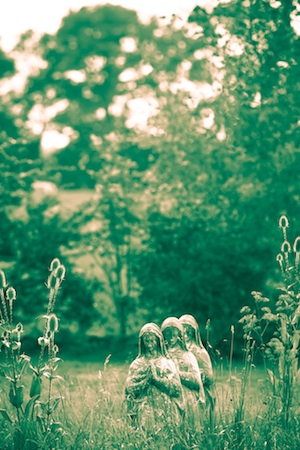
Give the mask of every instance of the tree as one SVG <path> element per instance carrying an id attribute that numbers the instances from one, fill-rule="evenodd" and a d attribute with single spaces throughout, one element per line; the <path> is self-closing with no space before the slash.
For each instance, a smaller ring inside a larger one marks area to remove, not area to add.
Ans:
<path id="1" fill-rule="evenodd" d="M 290 23 L 294 7 L 291 1 L 282 4 L 276 9 L 267 2 L 230 2 L 221 4 L 210 14 L 197 6 L 188 22 L 202 26 L 202 36 L 196 39 L 199 51 L 187 56 L 189 71 L 186 75 L 191 80 L 195 79 L 197 58 L 207 64 L 209 56 L 220 67 L 211 69 L 212 79 L 219 80 L 221 89 L 204 102 L 192 102 L 187 93 L 166 98 L 165 106 L 154 120 L 160 137 L 144 136 L 156 157 L 155 163 L 148 173 L 156 212 L 152 217 L 149 245 L 144 247 L 137 266 L 138 278 L 141 284 L 143 301 L 155 306 L 159 305 L 158 319 L 167 311 L 173 313 L 189 309 L 201 319 L 202 311 L 208 311 L 222 330 L 223 324 L 238 318 L 239 305 L 244 304 L 255 286 L 259 288 L 278 276 L 269 263 L 276 255 L 276 224 L 279 216 L 286 212 L 298 219 L 299 207 L 295 188 L 298 178 L 298 157 L 299 135 L 296 112 L 298 101 L 297 89 L 299 66 L 298 38 Z M 214 119 L 206 130 L 202 120 L 208 107 Z M 173 80 L 168 81 L 171 90 Z"/>
<path id="2" fill-rule="evenodd" d="M 50 159 L 50 174 L 54 173 L 59 165 L 62 176 L 61 182 L 69 187 L 86 187 L 93 188 L 93 181 L 89 175 L 89 170 L 100 170 L 104 162 L 101 155 L 103 149 L 107 147 L 106 135 L 110 134 L 122 120 L 124 105 L 131 97 L 132 85 L 122 74 L 141 77 L 136 71 L 142 64 L 139 46 L 151 35 L 153 26 L 145 26 L 138 22 L 136 13 L 119 7 L 107 5 L 96 8 L 83 8 L 78 12 L 70 13 L 63 21 L 61 27 L 55 36 L 45 35 L 39 43 L 39 52 L 46 65 L 38 74 L 29 78 L 25 94 L 21 101 L 24 106 L 25 117 L 39 108 L 41 124 L 40 139 L 45 131 L 56 131 L 64 135 L 69 142 L 64 150 L 59 152 Z"/>
<path id="3" fill-rule="evenodd" d="M 297 219 L 299 212 L 297 187 L 299 133 L 297 123 L 297 85 L 299 67 L 298 38 L 292 26 L 293 1 L 278 5 L 255 1 L 241 2 L 232 1 L 219 4 L 212 12 L 196 7 L 185 25 L 178 29 L 176 20 L 161 28 L 154 21 L 148 26 L 140 25 L 134 12 L 108 6 L 82 10 L 67 17 L 56 36 L 44 36 L 38 48 L 47 66 L 28 81 L 24 106 L 24 122 L 36 103 L 45 112 L 42 131 L 54 129 L 69 134 L 70 140 L 66 147 L 49 160 L 48 177 L 63 186 L 95 188 L 95 201 L 73 220 L 79 230 L 86 226 L 93 216 L 97 217 L 99 228 L 93 232 L 88 231 L 82 242 L 90 241 L 92 253 L 99 256 L 99 247 L 104 250 L 98 265 L 106 270 L 105 289 L 112 295 L 124 333 L 127 316 L 123 308 L 128 292 L 121 275 L 132 262 L 141 290 L 141 303 L 160 320 L 164 314 L 190 308 L 201 320 L 203 310 L 221 331 L 237 318 L 238 305 L 245 304 L 252 288 L 261 289 L 276 277 L 271 261 L 276 254 L 277 219 L 283 212 Z M 151 99 L 153 117 L 143 126 L 134 126 L 130 111 L 130 101 Z M 134 253 L 128 242 L 134 235 Z M 96 196 L 100 187 L 103 196 Z M 141 244 L 141 229 L 144 237 Z"/>
<path id="4" fill-rule="evenodd" d="M 62 319 L 66 319 L 69 327 L 71 321 L 84 331 L 91 325 L 95 317 L 93 297 L 89 280 L 79 275 L 61 252 L 61 248 L 71 236 L 66 222 L 57 209 L 57 202 L 54 198 L 50 199 L 44 198 L 37 203 L 33 194 L 33 184 L 42 174 L 39 161 L 35 161 L 28 158 L 27 152 L 31 145 L 19 139 L 12 139 L 2 133 L 2 143 L 0 147 L 1 186 L 2 190 L 0 209 L 1 213 L 1 230 L 0 235 L 1 265 L 7 267 L 6 271 L 9 280 L 17 290 L 21 300 L 16 311 L 17 317 L 27 325 L 33 322 L 35 317 L 43 311 L 42 303 L 47 301 L 43 285 L 47 278 L 46 268 L 54 257 L 59 257 L 65 262 L 68 272 L 68 279 L 64 286 L 62 295 L 63 303 L 57 307 L 61 313 Z"/>
<path id="5" fill-rule="evenodd" d="M 99 286 L 102 290 L 100 310 L 104 316 L 107 303 L 111 304 L 109 312 L 119 324 L 120 336 L 125 337 L 127 333 L 129 315 L 136 311 L 137 295 L 137 287 L 132 268 L 133 264 L 133 250 L 136 246 L 139 236 L 140 224 L 139 209 L 135 200 L 133 183 L 130 176 L 133 163 L 121 157 L 111 149 L 110 156 L 110 172 L 107 165 L 105 171 L 93 172 L 93 175 L 97 189 L 92 200 L 75 213 L 70 221 L 73 232 L 77 233 L 78 238 L 73 241 L 74 254 L 83 255 L 92 258 L 91 265 L 95 265 L 99 280 Z"/>

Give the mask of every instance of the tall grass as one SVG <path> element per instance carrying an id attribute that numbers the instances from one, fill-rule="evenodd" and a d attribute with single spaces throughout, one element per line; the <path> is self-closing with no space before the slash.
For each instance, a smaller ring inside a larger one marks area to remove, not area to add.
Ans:
<path id="1" fill-rule="evenodd" d="M 299 298 L 299 265 L 300 245 L 298 237 L 292 247 L 287 238 L 288 220 L 284 217 L 279 220 L 284 237 L 281 251 L 277 258 L 283 278 L 278 298 L 274 304 L 261 293 L 253 292 L 254 308 L 243 307 L 241 321 L 244 331 L 244 358 L 241 366 L 236 366 L 233 359 L 235 340 L 235 327 L 231 326 L 231 341 L 228 366 L 215 364 L 217 402 L 213 424 L 203 412 L 201 432 L 196 433 L 190 428 L 154 428 L 152 432 L 147 434 L 141 429 L 133 429 L 127 420 L 124 399 L 124 387 L 128 368 L 127 364 L 118 365 L 108 356 L 103 364 L 85 364 L 78 362 L 60 362 L 55 338 L 59 323 L 54 311 L 59 287 L 64 277 L 64 268 L 57 259 L 52 262 L 48 281 L 49 299 L 44 320 L 44 329 L 39 339 L 40 353 L 36 367 L 32 363 L 30 357 L 22 353 L 21 336 L 23 332 L 23 324 L 14 324 L 13 307 L 16 297 L 15 290 L 7 285 L 5 275 L 1 272 L 1 321 L 2 343 L 1 373 L 3 380 L 0 386 L 1 405 L 0 450 L 21 449 L 61 449 L 104 450 L 127 449 L 167 449 L 248 450 L 299 449 L 300 433 L 297 353 L 299 341 L 298 319 L 300 315 Z M 261 354 L 263 365 L 257 368 L 254 363 L 257 352 Z"/>

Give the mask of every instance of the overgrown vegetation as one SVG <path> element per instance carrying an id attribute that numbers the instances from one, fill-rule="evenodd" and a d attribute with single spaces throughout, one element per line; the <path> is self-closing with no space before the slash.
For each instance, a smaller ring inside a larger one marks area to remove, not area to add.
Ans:
<path id="1" fill-rule="evenodd" d="M 217 393 L 217 404 L 213 426 L 206 414 L 201 417 L 202 429 L 198 433 L 188 428 L 163 429 L 155 428 L 152 433 L 146 433 L 141 429 L 133 429 L 126 418 L 124 387 L 129 364 L 116 367 L 108 355 L 100 371 L 100 364 L 94 363 L 89 371 L 83 364 L 63 363 L 60 368 L 64 378 L 56 374 L 59 361 L 55 335 L 58 330 L 58 319 L 54 312 L 57 293 L 65 274 L 65 269 L 57 258 L 51 262 L 47 286 L 49 290 L 49 300 L 42 334 L 39 338 L 40 356 L 34 365 L 29 356 L 21 353 L 22 323 L 14 324 L 13 307 L 16 297 L 15 288 L 8 286 L 3 270 L 1 274 L 1 315 L 2 351 L 1 374 L 5 380 L 1 385 L 2 449 L 9 449 L 113 449 L 117 448 L 132 449 L 223 449 L 297 449 L 300 436 L 298 369 L 299 326 L 299 236 L 291 246 L 287 236 L 288 220 L 284 215 L 280 219 L 280 226 L 283 232 L 283 242 L 277 260 L 281 268 L 284 286 L 280 286 L 280 292 L 277 301 L 273 302 L 258 292 L 253 292 L 255 309 L 248 306 L 242 308 L 242 320 L 245 341 L 243 365 L 236 367 L 233 358 L 235 346 L 235 327 L 231 326 L 231 340 L 228 365 L 221 364 L 221 359 L 215 366 Z M 261 355 L 263 365 L 255 366 L 257 352 Z M 28 395 L 23 395 L 28 386 Z"/>
<path id="2" fill-rule="evenodd" d="M 57 258 L 51 262 L 50 269 L 50 274 L 46 285 L 49 290 L 49 296 L 46 314 L 41 317 L 44 323 L 42 334 L 37 340 L 40 347 L 40 353 L 36 364 L 34 364 L 30 356 L 22 352 L 22 335 L 24 330 L 23 323 L 14 323 L 14 306 L 17 299 L 16 290 L 7 284 L 4 272 L 0 272 L 1 279 L 0 294 L 1 299 L 0 318 L 1 344 L 1 375 L 5 380 L 4 389 L 1 393 L 1 407 L 0 412 L 4 421 L 5 429 L 8 424 L 13 429 L 9 445 L 13 448 L 21 449 L 27 446 L 33 448 L 42 448 L 34 442 L 36 433 L 48 448 L 52 448 L 54 443 L 58 441 L 61 434 L 61 424 L 54 420 L 55 412 L 62 398 L 61 396 L 55 396 L 53 392 L 53 382 L 58 379 L 64 380 L 56 373 L 60 359 L 58 355 L 59 350 L 54 338 L 58 330 L 58 319 L 54 311 L 57 294 L 65 275 L 65 268 Z M 27 393 L 25 389 L 24 381 L 27 377 L 26 373 L 28 369 L 32 372 L 32 379 Z"/>
<path id="3" fill-rule="evenodd" d="M 283 427 L 288 427 L 295 419 L 295 407 L 298 401 L 299 367 L 298 361 L 300 332 L 299 325 L 300 308 L 299 303 L 300 294 L 299 287 L 299 276 L 300 238 L 296 237 L 292 246 L 287 238 L 288 219 L 283 215 L 278 223 L 283 233 L 283 241 L 281 247 L 281 252 L 276 256 L 281 269 L 283 285 L 279 287 L 279 294 L 275 301 L 271 301 L 260 292 L 253 292 L 255 307 L 252 311 L 248 305 L 242 309 L 243 316 L 241 320 L 244 329 L 247 348 L 261 353 L 272 387 L 272 393 L 268 402 L 268 407 L 275 420 L 281 422 Z"/>
<path id="4" fill-rule="evenodd" d="M 70 278 L 63 288 L 66 301 L 61 312 L 67 316 L 80 309 L 80 314 L 72 315 L 71 330 L 86 331 L 93 325 L 95 331 L 121 335 L 138 329 L 151 313 L 160 321 L 168 314 L 176 311 L 193 313 L 202 327 L 211 318 L 213 344 L 225 338 L 221 329 L 229 331 L 232 320 L 238 320 L 239 305 L 246 303 L 253 286 L 269 295 L 278 275 L 271 262 L 276 251 L 276 219 L 283 214 L 288 215 L 296 228 L 300 211 L 297 191 L 299 168 L 298 84 L 299 74 L 299 35 L 297 31 L 297 9 L 294 1 L 231 1 L 211 7 L 195 7 L 187 19 L 174 16 L 171 21 L 153 19 L 149 24 L 141 23 L 136 13 L 116 6 L 108 5 L 74 11 L 64 18 L 57 33 L 37 39 L 32 32 L 25 33 L 11 55 L 0 54 L 4 85 L 16 71 L 12 59 L 34 56 L 37 64 L 29 74 L 22 91 L 8 90 L 2 97 L 0 121 L 5 132 L 1 136 L 2 217 L 0 239 L 1 256 L 9 277 L 15 280 L 28 307 L 20 312 L 20 319 L 29 323 L 31 314 L 38 314 L 38 305 L 31 299 L 30 278 L 35 274 L 36 286 L 41 286 L 42 276 L 40 269 L 55 254 L 65 262 Z M 36 182 L 46 182 L 54 189 L 51 195 L 40 194 L 36 205 Z M 76 201 L 87 189 L 90 201 L 82 204 Z M 67 205 L 59 201 L 65 190 L 71 195 Z M 30 265 L 30 277 L 24 273 Z M 56 143 L 51 148 L 51 135 Z"/>

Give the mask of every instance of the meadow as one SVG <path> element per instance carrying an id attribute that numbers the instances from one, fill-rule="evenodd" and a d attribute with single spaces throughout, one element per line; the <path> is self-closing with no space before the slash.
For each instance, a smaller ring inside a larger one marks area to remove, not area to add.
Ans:
<path id="1" fill-rule="evenodd" d="M 188 429 L 155 429 L 151 435 L 147 435 L 141 430 L 132 429 L 126 418 L 126 406 L 124 400 L 124 386 L 129 364 L 113 363 L 113 356 L 105 361 L 84 362 L 71 360 L 60 361 L 58 371 L 62 378 L 54 381 L 52 399 L 61 398 L 59 405 L 51 415 L 52 424 L 45 430 L 41 421 L 31 420 L 9 423 L 3 416 L 0 449 L 105 449 L 109 450 L 118 449 L 225 449 L 297 449 L 300 436 L 299 421 L 295 418 L 286 427 L 282 426 L 279 415 L 274 414 L 274 395 L 270 381 L 264 368 L 251 365 L 251 371 L 247 373 L 244 365 L 228 367 L 219 366 L 215 368 L 217 399 L 215 423 L 212 427 L 204 413 L 202 420 L 202 432 L 197 434 Z M 9 402 L 3 394 L 7 389 L 7 383 L 1 382 L 2 404 L 9 410 Z M 24 390 L 28 392 L 31 379 L 30 374 L 23 376 Z"/>

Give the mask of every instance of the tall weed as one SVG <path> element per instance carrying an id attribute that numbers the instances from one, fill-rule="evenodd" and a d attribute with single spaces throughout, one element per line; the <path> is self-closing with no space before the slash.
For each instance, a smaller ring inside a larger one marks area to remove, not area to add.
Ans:
<path id="1" fill-rule="evenodd" d="M 7 284 L 5 273 L 0 270 L 0 296 L 1 300 L 0 315 L 1 345 L 1 359 L 0 374 L 5 379 L 4 388 L 2 392 L 2 406 L 0 412 L 6 426 L 10 427 L 14 448 L 35 448 L 36 437 L 40 433 L 43 442 L 47 441 L 48 437 L 52 440 L 54 432 L 61 430 L 61 424 L 54 420 L 54 414 L 62 397 L 53 397 L 53 380 L 62 378 L 56 372 L 60 358 L 57 357 L 58 348 L 55 342 L 55 335 L 58 330 L 58 319 L 54 312 L 55 301 L 61 284 L 65 275 L 65 268 L 56 257 L 50 264 L 50 274 L 46 285 L 49 290 L 48 304 L 46 313 L 43 317 L 44 323 L 43 335 L 38 338 L 38 343 L 40 347 L 40 353 L 37 365 L 33 365 L 30 356 L 22 352 L 22 335 L 24 331 L 22 323 L 14 324 L 14 305 L 17 300 L 16 290 Z M 28 372 L 32 372 L 32 379 L 27 393 L 25 389 L 27 384 Z M 45 385 L 43 390 L 43 379 Z"/>
<path id="2" fill-rule="evenodd" d="M 260 292 L 253 291 L 255 307 L 252 311 L 248 305 L 241 309 L 243 316 L 240 321 L 243 326 L 246 339 L 250 346 L 255 346 L 262 356 L 271 386 L 271 394 L 268 401 L 270 418 L 285 427 L 295 419 L 296 393 L 297 382 L 299 373 L 298 364 L 298 352 L 300 333 L 299 326 L 300 308 L 299 304 L 300 292 L 299 280 L 300 238 L 296 237 L 292 246 L 287 237 L 288 219 L 283 215 L 278 222 L 283 234 L 283 239 L 280 252 L 276 258 L 279 264 L 283 283 L 279 288 L 279 293 L 277 301 L 273 302 Z"/>

